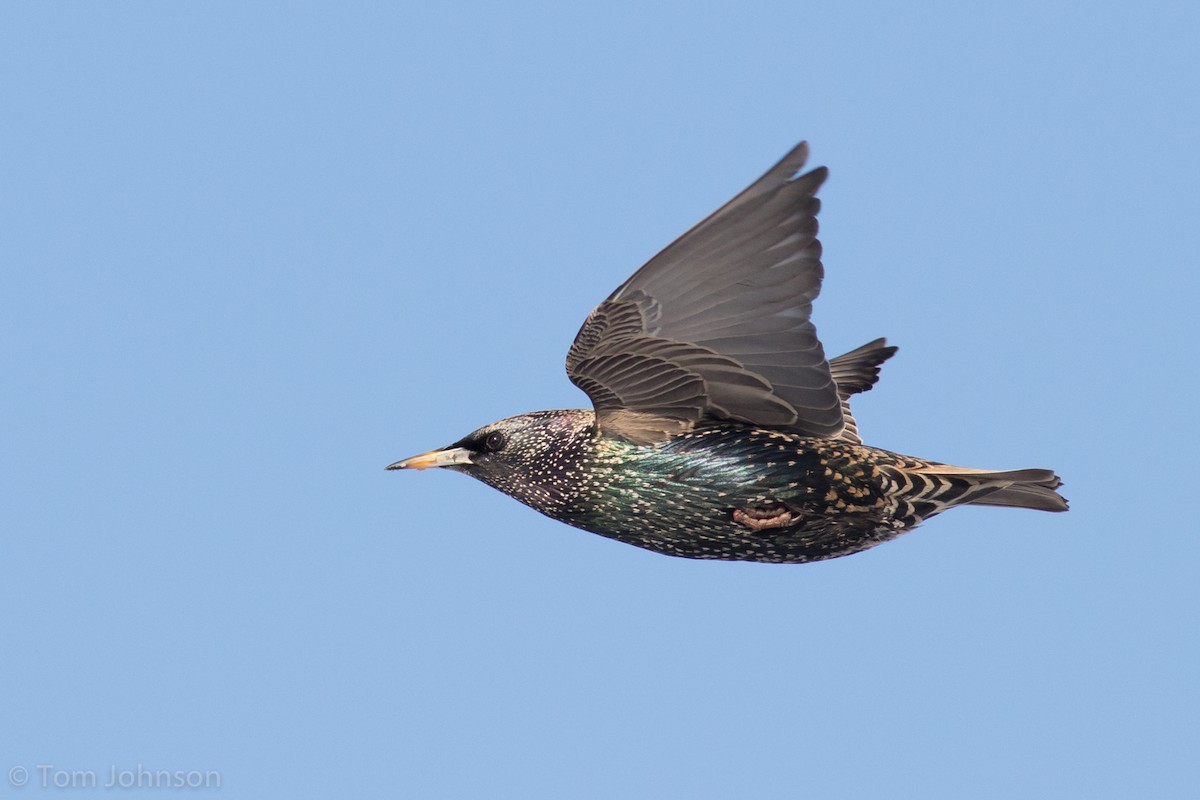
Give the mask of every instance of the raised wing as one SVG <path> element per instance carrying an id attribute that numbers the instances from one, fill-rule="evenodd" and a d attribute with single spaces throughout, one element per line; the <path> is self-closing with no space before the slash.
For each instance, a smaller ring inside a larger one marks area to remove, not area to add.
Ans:
<path id="1" fill-rule="evenodd" d="M 851 411 L 849 400 L 852 395 L 870 390 L 878 380 L 881 364 L 897 352 L 896 346 L 887 346 L 885 338 L 879 338 L 847 353 L 830 360 L 829 364 L 832 377 L 837 385 L 843 414 L 844 427 L 838 438 L 856 444 L 862 444 L 857 425 Z"/>
<path id="2" fill-rule="evenodd" d="M 807 144 L 799 144 L 761 178 L 651 259 L 588 316 L 567 356 L 568 376 L 592 398 L 602 431 L 642 442 L 660 441 L 690 427 L 703 418 L 731 419 L 823 437 L 837 437 L 844 428 L 842 401 L 809 315 L 824 275 L 816 216 L 821 204 L 814 194 L 828 175 L 824 167 L 796 176 L 808 157 Z"/>

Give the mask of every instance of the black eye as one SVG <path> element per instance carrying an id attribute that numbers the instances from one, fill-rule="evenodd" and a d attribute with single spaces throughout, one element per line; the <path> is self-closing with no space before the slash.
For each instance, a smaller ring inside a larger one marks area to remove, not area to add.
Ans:
<path id="1" fill-rule="evenodd" d="M 489 452 L 497 452 L 503 449 L 506 444 L 506 436 L 501 432 L 497 431 L 493 431 L 486 436 L 483 442 L 484 449 Z"/>

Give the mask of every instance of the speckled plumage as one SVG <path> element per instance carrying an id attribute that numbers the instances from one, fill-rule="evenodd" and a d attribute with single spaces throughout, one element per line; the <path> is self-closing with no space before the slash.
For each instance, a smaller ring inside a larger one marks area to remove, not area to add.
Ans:
<path id="1" fill-rule="evenodd" d="M 567 358 L 568 374 L 591 398 L 596 410 L 537 411 L 489 424 L 445 448 L 398 462 L 389 468 L 443 467 L 473 476 L 556 520 L 663 554 L 692 558 L 798 563 L 851 554 L 889 540 L 950 507 L 969 504 L 1067 510 L 1056 489 L 1062 482 L 1050 470 L 989 471 L 959 468 L 862 445 L 848 400 L 876 383 L 880 365 L 896 351 L 880 339 L 827 362 L 808 315 L 823 276 L 817 232 L 815 192 L 826 176 L 823 168 L 793 178 L 808 152 L 802 143 L 758 181 L 650 261 L 589 315 Z"/>

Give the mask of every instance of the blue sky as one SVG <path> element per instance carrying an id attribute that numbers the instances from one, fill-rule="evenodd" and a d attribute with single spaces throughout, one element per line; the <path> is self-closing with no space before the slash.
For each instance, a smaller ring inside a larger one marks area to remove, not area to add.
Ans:
<path id="1" fill-rule="evenodd" d="M 1200 714 L 1194 400 L 1198 109 L 1196 4 L 915 3 L 568 4 L 26 3 L 0 10 L 0 368 L 4 377 L 0 479 L 0 796 L 48 796 L 55 776 L 93 773 L 101 791 L 112 769 L 219 772 L 221 797 L 837 798 L 1196 797 Z M 886 334 L 901 350 L 855 410 L 869 444 L 977 468 L 1053 467 L 1065 478 L 1069 515 L 965 508 L 862 555 L 806 566 L 706 563 L 666 558 L 559 525 L 460 475 L 387 473 L 383 466 L 513 413 L 586 403 L 562 372 L 563 355 L 585 314 L 648 257 L 753 179 L 802 137 L 831 172 L 821 217 L 827 278 L 813 317 L 831 354 Z"/>

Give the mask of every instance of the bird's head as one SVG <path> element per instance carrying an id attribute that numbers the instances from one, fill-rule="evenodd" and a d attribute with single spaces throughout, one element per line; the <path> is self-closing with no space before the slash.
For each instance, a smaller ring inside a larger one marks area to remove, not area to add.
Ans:
<path id="1" fill-rule="evenodd" d="M 485 425 L 450 445 L 393 463 L 387 469 L 424 469 L 435 467 L 466 473 L 539 510 L 548 511 L 561 500 L 570 486 L 570 476 L 595 428 L 594 412 L 581 410 L 556 410 L 524 414 Z"/>

